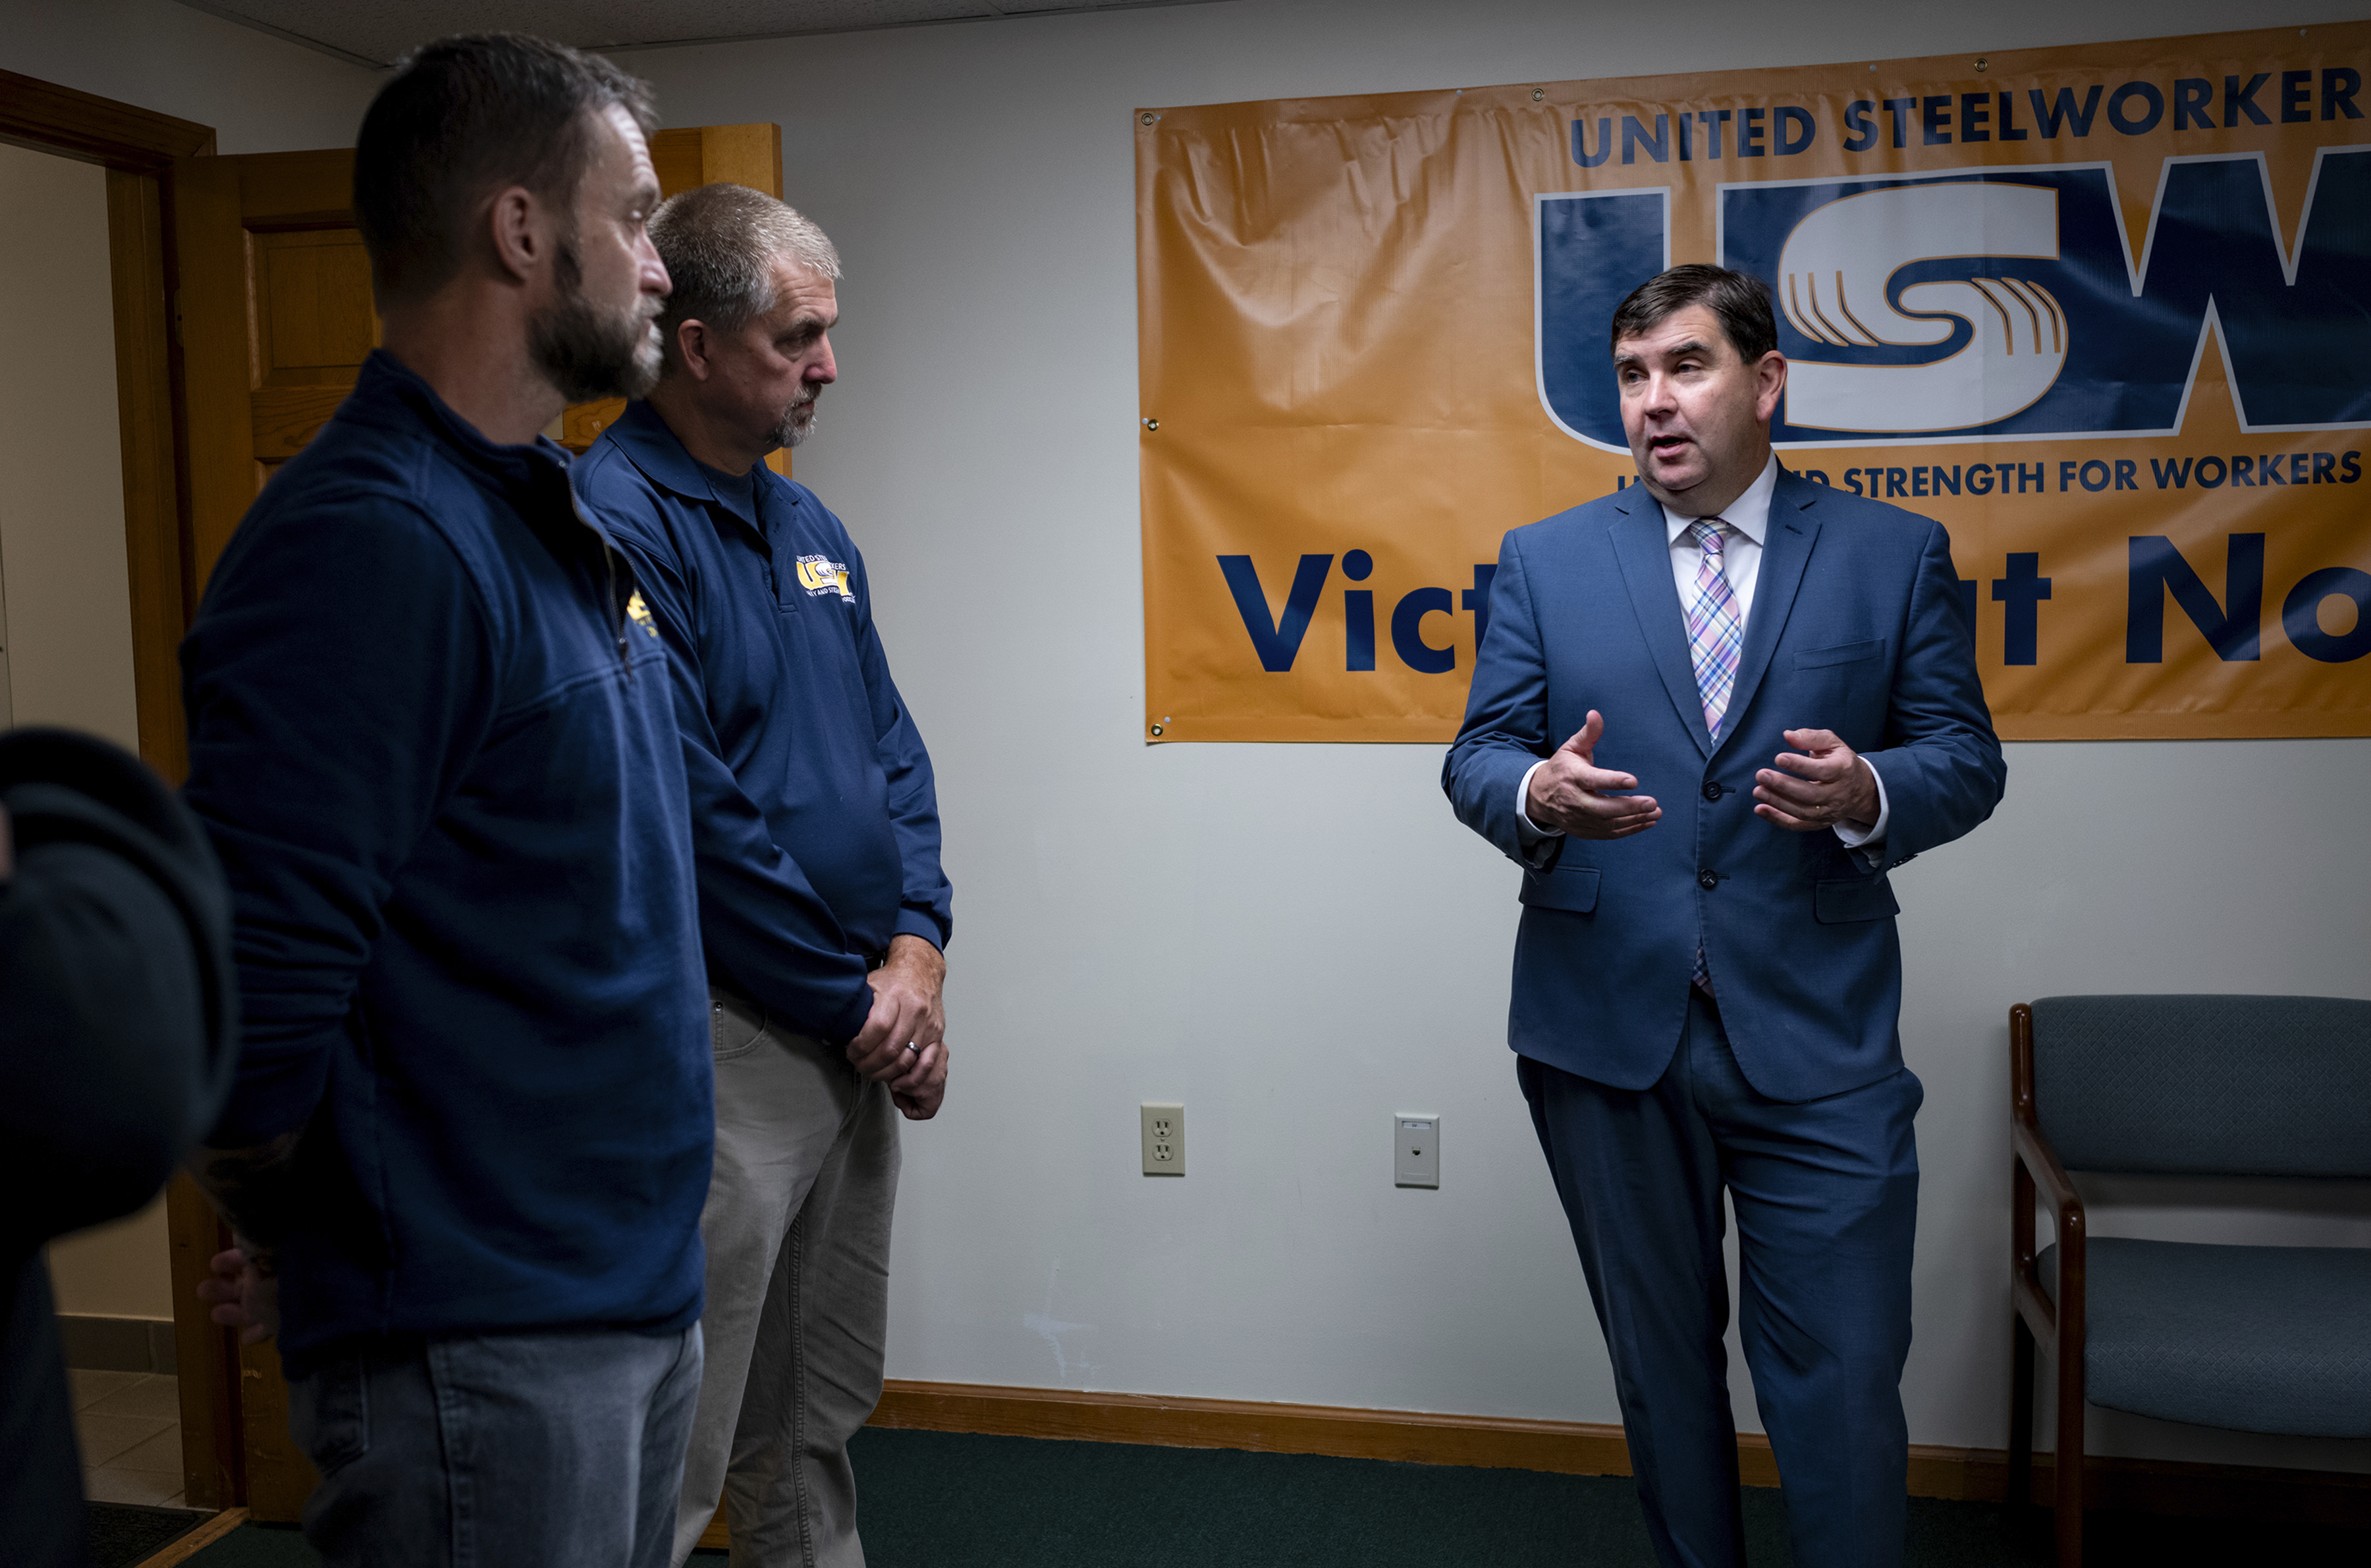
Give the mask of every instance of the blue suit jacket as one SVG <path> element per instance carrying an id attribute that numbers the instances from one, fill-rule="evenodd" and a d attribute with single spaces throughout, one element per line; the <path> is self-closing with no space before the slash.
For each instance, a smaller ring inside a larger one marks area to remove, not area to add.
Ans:
<path id="1" fill-rule="evenodd" d="M 1981 824 L 2003 794 L 2006 769 L 1974 667 L 1972 643 L 1944 528 L 1930 520 L 1782 473 L 1777 481 L 1740 669 L 1720 741 L 1706 732 L 1660 510 L 1642 489 L 1619 492 L 1505 536 L 1464 721 L 1444 766 L 1443 784 L 1460 818 L 1525 866 L 1509 1038 L 1516 1052 L 1618 1089 L 1646 1089 L 1665 1071 L 1682 1033 L 1694 951 L 1701 935 L 1728 1033 L 1745 1078 L 1762 1093 L 1787 1102 L 1821 1098 L 1875 1081 L 1898 1067 L 1899 951 L 1890 869 Z M 1579 728 L 1593 707 L 1606 719 L 1596 765 L 1634 774 L 1664 812 L 1655 827 L 1618 841 L 1555 840 L 1537 864 L 1523 860 L 1516 793 L 1523 772 Z M 1753 774 L 1784 750 L 1785 729 L 1829 728 L 1880 771 L 1891 809 L 1886 842 L 1856 855 L 1829 832 L 1790 833 L 1752 814 Z"/>

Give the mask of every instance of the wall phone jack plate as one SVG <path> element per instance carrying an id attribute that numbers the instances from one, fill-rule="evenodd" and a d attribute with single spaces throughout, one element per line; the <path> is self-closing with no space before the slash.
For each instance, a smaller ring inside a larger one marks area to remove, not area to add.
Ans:
<path id="1" fill-rule="evenodd" d="M 1401 1187 L 1438 1188 L 1440 1184 L 1440 1117 L 1402 1113 L 1394 1118 L 1394 1185 Z"/>

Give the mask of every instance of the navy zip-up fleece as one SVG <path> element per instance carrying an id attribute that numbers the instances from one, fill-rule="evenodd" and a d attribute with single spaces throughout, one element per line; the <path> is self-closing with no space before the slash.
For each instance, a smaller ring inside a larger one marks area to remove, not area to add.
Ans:
<path id="1" fill-rule="evenodd" d="M 758 465 L 754 492 L 711 481 L 649 404 L 635 401 L 574 467 L 571 477 L 632 561 L 676 670 L 699 859 L 702 933 L 711 977 L 808 1032 L 839 1043 L 861 1030 L 872 1000 L 863 974 L 897 933 L 915 934 L 943 950 L 951 931 L 951 889 L 942 870 L 933 775 L 925 747 L 895 686 L 874 625 L 865 568 L 843 525 L 806 490 Z"/>
<path id="2" fill-rule="evenodd" d="M 576 509 L 560 447 L 492 445 L 383 351 L 371 354 L 349 399 L 258 498 L 223 554 L 181 652 L 192 765 L 185 797 L 209 827 L 233 889 L 245 1039 L 238 1082 L 212 1144 L 245 1147 L 298 1128 L 299 1209 L 281 1247 L 281 1347 L 293 1376 L 361 1339 L 594 1327 L 677 1332 L 699 1317 L 704 1261 L 699 1233 L 712 1147 L 712 1082 L 685 785 L 664 655 L 624 559 Z"/>

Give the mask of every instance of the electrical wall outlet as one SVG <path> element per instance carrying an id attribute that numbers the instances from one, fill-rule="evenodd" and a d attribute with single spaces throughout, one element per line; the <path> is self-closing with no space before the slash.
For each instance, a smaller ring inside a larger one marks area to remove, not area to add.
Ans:
<path id="1" fill-rule="evenodd" d="M 1143 1102 L 1140 1106 L 1140 1139 L 1143 1173 L 1148 1176 L 1180 1176 L 1184 1175 L 1183 1103 L 1168 1102 Z"/>
<path id="2" fill-rule="evenodd" d="M 1440 1117 L 1402 1113 L 1394 1118 L 1394 1185 L 1402 1187 L 1439 1188 L 1440 1184 L 1439 1142 Z"/>

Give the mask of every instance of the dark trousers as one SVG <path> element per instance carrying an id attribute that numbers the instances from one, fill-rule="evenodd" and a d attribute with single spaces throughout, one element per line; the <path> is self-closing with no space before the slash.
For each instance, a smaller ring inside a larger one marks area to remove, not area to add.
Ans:
<path id="1" fill-rule="evenodd" d="M 1723 1340 L 1729 1316 L 1722 1193 L 1726 1187 L 1740 1227 L 1741 1338 L 1784 1485 L 1795 1562 L 1827 1568 L 1897 1568 L 1904 1549 L 1907 1435 L 1898 1389 L 1911 1338 L 1911 1272 L 1918 1176 L 1912 1124 L 1924 1090 L 1907 1068 L 1856 1090 L 1805 1103 L 1776 1102 L 1755 1092 L 1739 1070 L 1715 1006 L 1693 991 L 1685 1034 L 1664 1077 L 1647 1090 L 1618 1090 L 1524 1057 L 1518 1073 L 1576 1241 L 1612 1359 L 1636 1481 L 1659 1559 L 1668 1568 L 1743 1568 L 1735 1438 Z"/>
<path id="2" fill-rule="evenodd" d="M 82 1480 L 72 1401 L 63 1364 L 46 1262 L 34 1242 L 27 1240 L 21 1257 L 0 1252 L 0 1560 L 14 1568 L 81 1568 L 87 1561 Z"/>

